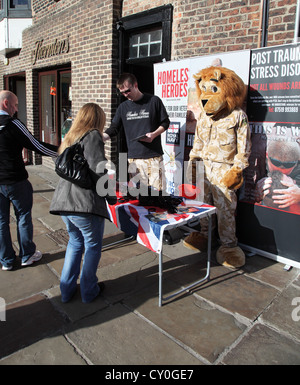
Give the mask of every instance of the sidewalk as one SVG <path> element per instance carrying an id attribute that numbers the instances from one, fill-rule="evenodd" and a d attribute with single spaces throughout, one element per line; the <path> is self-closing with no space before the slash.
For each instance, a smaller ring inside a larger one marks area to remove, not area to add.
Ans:
<path id="1" fill-rule="evenodd" d="M 61 217 L 49 215 L 49 206 L 58 178 L 54 172 L 43 166 L 28 166 L 30 180 L 34 189 L 33 219 L 34 223 L 34 240 L 43 255 L 43 259 L 30 267 L 23 268 L 19 266 L 12 271 L 0 271 L 0 295 L 6 302 L 6 321 L 0 322 L 0 365 L 20 364 L 133 365 L 169 365 L 300 364 L 300 270 L 295 268 L 285 272 L 282 264 L 256 255 L 248 257 L 244 268 L 235 271 L 216 264 L 213 256 L 210 281 L 158 308 L 158 256 L 133 240 L 103 251 L 98 272 L 99 280 L 105 282 L 106 288 L 103 295 L 90 304 L 82 304 L 79 293 L 69 304 L 62 304 L 60 300 L 59 279 L 68 237 Z M 206 255 L 186 250 L 181 243 L 164 247 L 164 296 L 181 286 L 186 286 L 205 275 Z M 105 233 L 105 243 L 122 238 L 123 234 L 112 224 L 107 222 Z M 13 240 L 17 251 L 15 222 L 12 211 L 11 227 Z"/>

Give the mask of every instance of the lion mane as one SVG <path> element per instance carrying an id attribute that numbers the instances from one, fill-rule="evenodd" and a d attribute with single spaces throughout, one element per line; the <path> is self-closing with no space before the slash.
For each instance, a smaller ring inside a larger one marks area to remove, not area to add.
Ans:
<path id="1" fill-rule="evenodd" d="M 216 116 L 220 111 L 230 114 L 234 109 L 242 107 L 246 93 L 246 86 L 240 77 L 233 71 L 224 67 L 216 67 L 213 66 L 203 69 L 194 75 L 196 90 L 200 106 L 208 116 Z"/>

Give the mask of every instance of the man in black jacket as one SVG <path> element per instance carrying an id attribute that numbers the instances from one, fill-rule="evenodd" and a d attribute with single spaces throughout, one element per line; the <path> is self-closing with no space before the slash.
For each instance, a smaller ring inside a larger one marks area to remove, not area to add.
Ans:
<path id="1" fill-rule="evenodd" d="M 41 259 L 42 253 L 36 249 L 36 245 L 33 241 L 33 228 L 31 212 L 33 201 L 33 191 L 32 186 L 28 179 L 28 174 L 26 170 L 22 155 L 23 147 L 45 156 L 56 157 L 57 146 L 51 145 L 40 141 L 33 137 L 23 123 L 19 120 L 13 117 L 18 110 L 18 99 L 16 95 L 9 91 L 1 91 L 0 94 L 0 261 L 2 265 L 2 270 L 12 270 L 16 256 L 12 244 L 9 224 L 10 220 L 10 201 L 13 205 L 17 221 L 17 231 L 19 247 L 19 254 L 22 266 L 27 266 Z"/>

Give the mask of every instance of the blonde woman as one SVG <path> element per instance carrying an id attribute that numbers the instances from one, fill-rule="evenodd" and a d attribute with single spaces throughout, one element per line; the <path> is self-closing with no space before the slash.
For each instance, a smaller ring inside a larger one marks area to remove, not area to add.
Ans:
<path id="1" fill-rule="evenodd" d="M 69 234 L 69 241 L 67 246 L 60 284 L 62 302 L 69 302 L 76 292 L 77 286 L 77 280 L 80 273 L 80 289 L 82 301 L 88 303 L 94 300 L 104 288 L 104 283 L 98 283 L 98 279 L 96 274 L 101 255 L 105 218 L 109 218 L 106 207 L 105 199 L 97 194 L 96 189 L 84 189 L 64 179 L 60 178 L 51 203 L 50 213 L 61 215 Z M 96 173 L 97 166 L 106 161 L 102 136 L 106 118 L 104 112 L 100 106 L 94 103 L 86 103 L 79 111 L 69 131 L 66 135 L 59 149 L 60 154 L 65 148 L 72 145 L 87 133 L 80 143 L 91 170 Z M 81 274 L 80 269 L 83 251 L 84 253 Z"/>

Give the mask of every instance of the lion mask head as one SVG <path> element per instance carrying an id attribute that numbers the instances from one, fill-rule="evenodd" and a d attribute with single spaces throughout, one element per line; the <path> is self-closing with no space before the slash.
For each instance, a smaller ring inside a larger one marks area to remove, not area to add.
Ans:
<path id="1" fill-rule="evenodd" d="M 246 86 L 240 77 L 233 71 L 223 67 L 213 67 L 213 66 L 201 70 L 201 71 L 194 75 L 197 95 L 201 109 L 209 116 L 215 117 L 220 111 L 231 113 L 234 109 L 242 106 L 246 92 Z"/>

